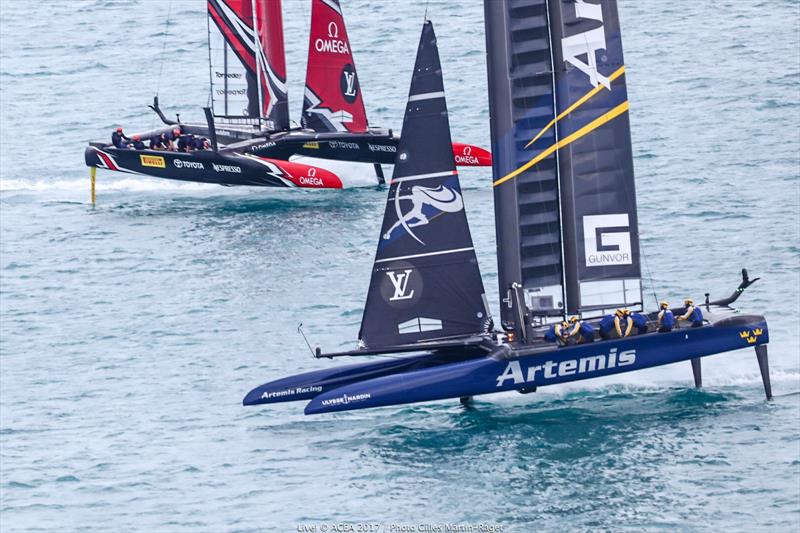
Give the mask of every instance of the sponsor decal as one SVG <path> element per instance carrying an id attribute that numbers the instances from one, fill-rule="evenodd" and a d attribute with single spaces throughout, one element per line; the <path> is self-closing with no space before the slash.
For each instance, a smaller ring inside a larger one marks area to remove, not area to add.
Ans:
<path id="1" fill-rule="evenodd" d="M 368 142 L 368 148 L 373 152 L 377 151 L 394 153 L 398 150 L 396 146 L 388 145 L 374 145 Z"/>
<path id="2" fill-rule="evenodd" d="M 204 164 L 201 162 L 184 160 L 175 158 L 173 161 L 173 165 L 177 168 L 182 169 L 180 168 L 194 169 L 205 170 Z"/>
<path id="3" fill-rule="evenodd" d="M 395 271 L 386 272 L 386 274 L 389 278 L 394 288 L 394 292 L 393 296 L 389 298 L 389 301 L 407 300 L 413 298 L 415 292 L 413 289 L 407 292 L 408 286 L 408 282 L 411 276 L 412 269 L 406 269 L 399 273 Z"/>
<path id="4" fill-rule="evenodd" d="M 241 89 L 216 89 L 215 91 L 217 95 L 221 96 L 225 95 L 234 96 L 244 96 L 247 92 L 246 87 Z"/>
<path id="5" fill-rule="evenodd" d="M 455 162 L 460 165 L 479 165 L 479 159 L 472 155 L 472 146 L 465 146 L 462 151 L 462 154 L 455 154 Z"/>
<path id="6" fill-rule="evenodd" d="M 160 168 L 165 168 L 165 160 L 162 156 L 140 155 L 140 162 L 142 166 Z"/>
<path id="7" fill-rule="evenodd" d="M 340 89 L 343 97 L 348 103 L 352 103 L 356 100 L 358 93 L 358 82 L 356 72 L 351 64 L 345 64 L 342 70 L 340 78 Z"/>
<path id="8" fill-rule="evenodd" d="M 744 339 L 750 344 L 755 344 L 760 336 L 764 333 L 762 328 L 756 328 L 752 330 L 746 330 L 739 332 L 740 339 Z"/>
<path id="9" fill-rule="evenodd" d="M 301 176 L 298 180 L 301 185 L 324 186 L 324 181 L 320 178 L 316 176 L 317 169 L 312 167 L 308 169 L 306 176 Z"/>
<path id="10" fill-rule="evenodd" d="M 228 73 L 217 71 L 215 71 L 216 78 L 238 79 L 242 78 L 242 74 L 240 73 Z"/>
<path id="11" fill-rule="evenodd" d="M 333 21 L 328 24 L 327 33 L 329 38 L 317 38 L 315 41 L 314 46 L 317 52 L 321 52 L 341 54 L 350 54 L 348 43 L 339 39 L 339 29 L 337 23 Z"/>
<path id="12" fill-rule="evenodd" d="M 421 244 L 425 244 L 410 228 L 428 224 L 430 220 L 423 210 L 427 207 L 431 207 L 442 213 L 454 213 L 463 210 L 464 204 L 460 193 L 441 184 L 437 187 L 412 186 L 408 195 L 400 196 L 402 184 L 398 184 L 394 198 L 395 211 L 398 219 L 383 235 L 384 240 L 390 239 L 394 230 L 402 227 L 407 233 Z M 412 206 L 404 213 L 401 208 L 401 201 L 410 201 Z"/>
<path id="13" fill-rule="evenodd" d="M 597 50 L 606 50 L 606 39 L 604 31 L 602 5 L 590 3 L 585 0 L 576 0 L 574 5 L 576 18 L 587 19 L 600 22 L 600 26 L 582 33 L 562 38 L 562 50 L 564 61 L 574 66 L 588 76 L 591 84 L 595 87 L 602 85 L 610 90 L 610 80 L 599 72 L 597 65 Z M 586 56 L 586 61 L 579 58 Z"/>
<path id="14" fill-rule="evenodd" d="M 314 392 L 318 393 L 323 391 L 321 386 L 311 386 L 305 387 L 299 386 L 301 387 L 291 388 L 279 391 L 267 392 L 262 393 L 261 398 L 265 400 L 275 398 L 292 396 Z"/>
<path id="15" fill-rule="evenodd" d="M 216 172 L 239 173 L 243 173 L 241 167 L 233 165 L 229 165 L 212 163 L 213 170 Z"/>
<path id="16" fill-rule="evenodd" d="M 583 217 L 584 240 L 586 267 L 632 264 L 632 251 L 629 227 L 629 214 L 609 214 L 607 215 L 592 215 Z"/>
<path id="17" fill-rule="evenodd" d="M 314 149 L 319 149 L 319 142 L 315 141 L 311 141 L 313 142 L 308 142 L 302 145 L 303 148 Z"/>
<path id="18" fill-rule="evenodd" d="M 358 143 L 352 142 L 338 141 L 335 140 L 327 142 L 331 148 L 338 148 L 354 150 L 359 150 L 359 146 Z"/>
<path id="19" fill-rule="evenodd" d="M 497 376 L 497 387 L 502 387 L 509 379 L 515 385 L 535 382 L 538 372 L 541 379 L 551 379 L 581 374 L 593 373 L 602 370 L 631 365 L 636 361 L 636 349 L 627 350 L 617 353 L 617 348 L 612 348 L 608 354 L 602 354 L 557 362 L 549 360 L 540 364 L 527 367 L 524 372 L 519 360 L 510 361 L 501 375 Z"/>
<path id="20" fill-rule="evenodd" d="M 371 398 L 371 393 L 361 393 L 363 394 L 350 395 L 344 394 L 339 397 L 324 400 L 320 403 L 324 406 L 341 405 L 345 405 L 356 402 L 366 400 Z"/>
<path id="21" fill-rule="evenodd" d="M 276 146 L 276 142 L 268 142 L 255 145 L 253 145 L 250 149 L 251 152 L 253 152 L 264 149 L 270 148 Z"/>

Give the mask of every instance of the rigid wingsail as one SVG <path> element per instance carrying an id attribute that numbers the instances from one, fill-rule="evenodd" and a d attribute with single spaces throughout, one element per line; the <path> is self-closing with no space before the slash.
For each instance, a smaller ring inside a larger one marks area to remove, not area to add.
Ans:
<path id="1" fill-rule="evenodd" d="M 384 181 L 381 165 L 394 163 L 400 137 L 390 129 L 371 127 L 368 122 L 360 84 L 339 0 L 312 0 L 309 50 L 301 127 L 290 128 L 287 90 L 281 0 L 207 0 L 209 35 L 210 107 L 205 109 L 206 123 L 189 124 L 167 118 L 159 107 L 157 97 L 151 107 L 165 124 L 154 131 L 138 132 L 139 149 L 134 149 L 133 135 L 116 146 L 107 142 L 93 142 L 85 149 L 85 161 L 94 174 L 96 168 L 163 178 L 230 185 L 318 188 L 342 188 L 344 180 L 325 163 L 333 160 L 368 164 L 378 184 Z M 461 143 L 451 143 L 451 150 L 461 166 L 491 166 L 491 153 L 479 147 Z M 163 135 L 175 144 L 179 138 L 209 139 L 206 147 L 177 151 L 158 147 Z"/>
<path id="2" fill-rule="evenodd" d="M 739 313 L 730 307 L 753 281 L 744 270 L 742 282 L 730 297 L 702 303 L 693 325 L 681 321 L 672 329 L 659 324 L 658 313 L 644 310 L 628 106 L 618 18 L 615 1 L 529 0 L 522 9 L 512 0 L 486 0 L 485 5 L 495 211 L 500 298 L 499 330 L 490 316 L 452 152 L 442 72 L 432 22 L 423 26 L 394 172 L 392 176 L 356 350 L 336 353 L 315 352 L 318 358 L 377 356 L 365 362 L 319 370 L 268 382 L 248 392 L 243 403 L 249 405 L 305 400 L 305 414 L 312 414 L 456 398 L 507 391 L 534 392 L 538 387 L 599 377 L 691 360 L 696 386 L 702 383 L 700 357 L 754 346 L 768 399 L 771 395 L 767 358 L 768 328 L 763 315 Z M 595 335 L 599 322 L 623 308 L 637 312 L 645 319 L 637 334 Z M 577 342 L 564 342 L 562 346 L 546 341 L 550 328 L 570 316 L 593 328 Z"/>

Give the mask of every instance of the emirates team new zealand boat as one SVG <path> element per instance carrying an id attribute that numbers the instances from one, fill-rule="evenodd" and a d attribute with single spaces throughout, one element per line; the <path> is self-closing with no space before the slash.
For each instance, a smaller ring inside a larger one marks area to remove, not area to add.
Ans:
<path id="1" fill-rule="evenodd" d="M 499 283 L 502 332 L 493 330 L 452 154 L 445 96 L 434 30 L 430 21 L 423 28 L 400 141 L 359 336 L 359 347 L 351 352 L 316 353 L 316 357 L 387 355 L 391 358 L 309 372 L 266 383 L 246 394 L 244 405 L 307 400 L 306 414 L 312 414 L 471 396 L 513 390 L 527 394 L 541 387 L 692 360 L 696 385 L 701 384 L 700 357 L 754 346 L 768 399 L 771 395 L 767 357 L 768 328 L 764 316 L 740 313 L 729 307 L 752 282 L 743 270 L 743 282 L 730 297 L 701 305 L 706 320 L 698 327 L 680 326 L 669 332 L 654 332 L 655 313 L 648 313 L 649 331 L 633 336 L 558 347 L 542 339 L 549 323 L 573 313 L 590 322 L 621 307 L 642 311 L 641 271 L 627 95 L 617 10 L 615 0 L 486 0 L 485 6 Z"/>
<path id="2" fill-rule="evenodd" d="M 207 0 L 208 13 L 211 107 L 205 109 L 206 124 L 186 124 L 167 119 L 155 98 L 151 107 L 166 125 L 158 130 L 137 133 L 143 140 L 178 128 L 180 132 L 210 138 L 212 149 L 185 153 L 159 150 L 133 150 L 116 148 L 107 142 L 93 142 L 85 149 L 85 163 L 90 167 L 164 178 L 231 185 L 326 188 L 343 187 L 342 178 L 325 167 L 325 160 L 373 163 L 377 182 L 383 183 L 381 164 L 394 164 L 399 136 L 390 129 L 369 127 L 355 66 L 339 0 L 312 0 L 311 24 L 305 93 L 300 128 L 291 128 L 289 119 L 281 0 Z M 491 155 L 484 148 L 455 142 L 451 148 L 460 166 L 491 166 Z"/>

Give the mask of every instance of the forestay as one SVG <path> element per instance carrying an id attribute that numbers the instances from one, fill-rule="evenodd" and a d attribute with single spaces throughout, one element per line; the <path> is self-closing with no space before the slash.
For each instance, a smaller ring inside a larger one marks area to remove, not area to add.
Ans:
<path id="1" fill-rule="evenodd" d="M 397 158 L 391 183 L 359 337 L 364 346 L 372 348 L 480 333 L 487 328 L 488 319 L 483 286 L 464 209 L 464 203 L 454 160 L 440 63 L 433 26 L 425 22 L 416 60 Z"/>

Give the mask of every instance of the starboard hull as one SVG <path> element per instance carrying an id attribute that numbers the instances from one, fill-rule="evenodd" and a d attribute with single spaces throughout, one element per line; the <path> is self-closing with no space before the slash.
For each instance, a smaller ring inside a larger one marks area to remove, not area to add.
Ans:
<path id="1" fill-rule="evenodd" d="M 466 355 L 459 360 L 445 361 L 441 354 L 430 353 L 408 359 L 407 365 L 381 361 L 352 366 L 359 368 L 344 379 L 331 380 L 332 370 L 322 371 L 313 379 L 308 379 L 312 373 L 274 382 L 273 387 L 279 382 L 312 385 L 303 395 L 275 395 L 268 401 L 252 402 L 265 403 L 311 399 L 305 410 L 305 414 L 314 414 L 422 402 L 516 390 L 531 391 L 539 387 L 588 379 L 659 366 L 749 347 L 762 346 L 769 341 L 767 324 L 764 317 L 756 315 L 737 315 L 700 328 L 682 328 L 669 333 L 652 333 L 632 337 L 557 348 L 551 345 L 520 347 L 501 345 L 490 355 Z M 255 391 L 264 390 L 265 385 L 247 395 L 252 399 Z"/>

